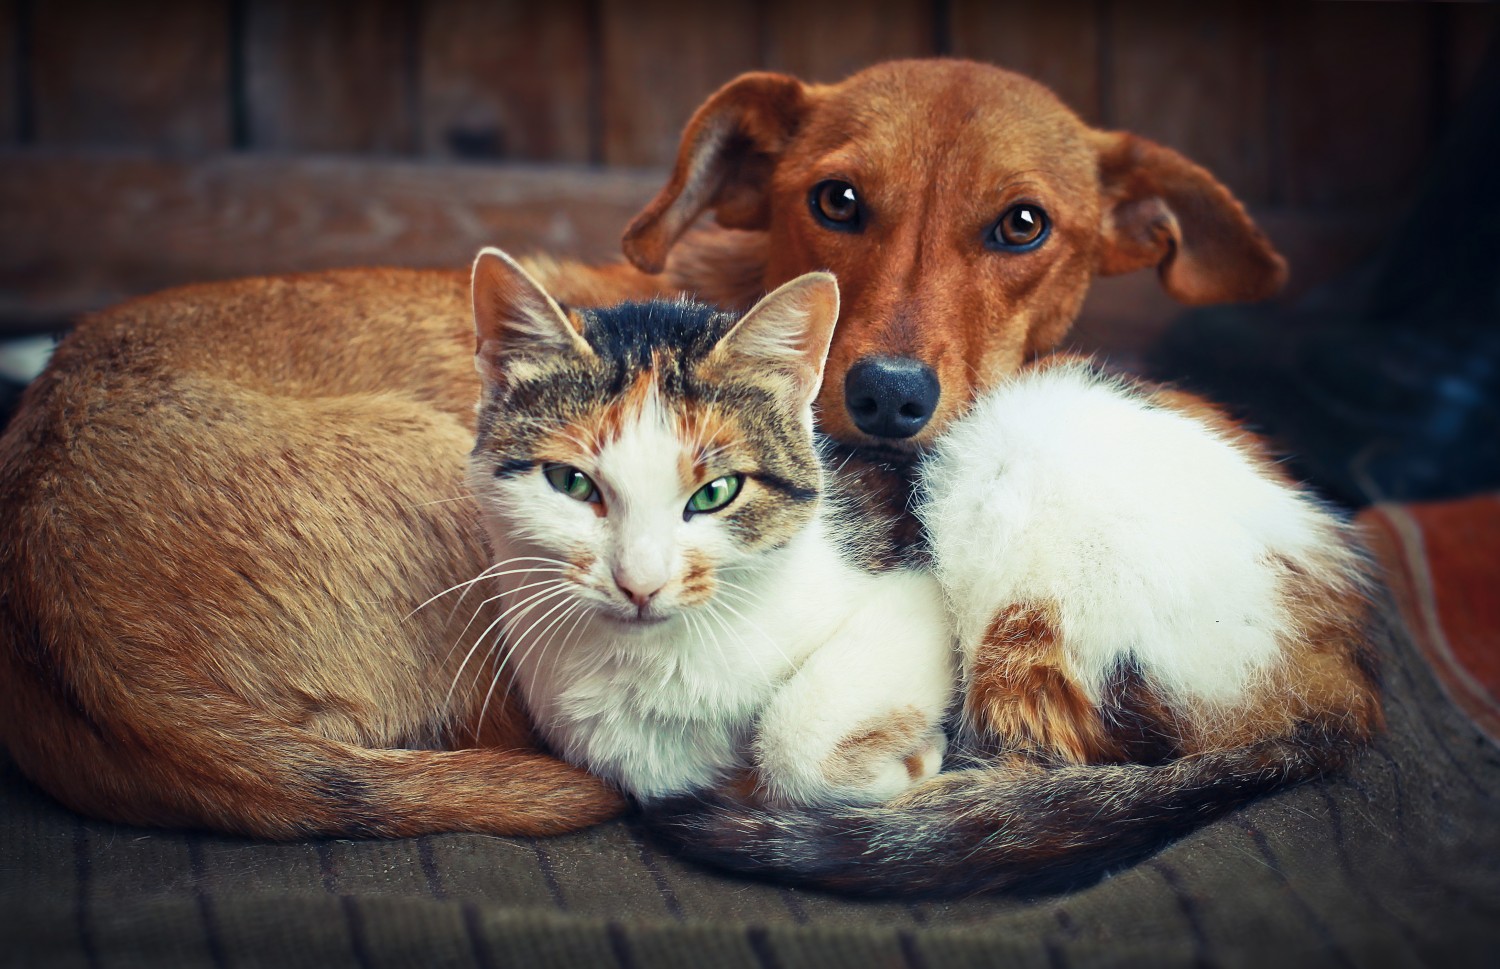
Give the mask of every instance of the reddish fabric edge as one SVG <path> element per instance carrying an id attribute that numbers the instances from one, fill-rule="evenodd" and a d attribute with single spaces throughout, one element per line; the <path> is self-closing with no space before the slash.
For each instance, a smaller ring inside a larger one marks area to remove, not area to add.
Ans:
<path id="1" fill-rule="evenodd" d="M 1433 571 L 1427 556 L 1422 520 L 1405 505 L 1383 505 L 1366 509 L 1356 517 L 1362 534 L 1380 566 L 1403 621 L 1446 695 L 1491 741 L 1500 745 L 1500 700 L 1493 685 L 1486 684 L 1469 669 L 1453 649 L 1433 585 Z M 1496 646 L 1500 649 L 1500 629 L 1493 630 Z"/>

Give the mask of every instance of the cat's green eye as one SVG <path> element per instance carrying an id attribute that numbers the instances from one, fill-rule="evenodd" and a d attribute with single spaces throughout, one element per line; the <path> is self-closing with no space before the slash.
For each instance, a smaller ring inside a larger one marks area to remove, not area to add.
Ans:
<path id="1" fill-rule="evenodd" d="M 549 465 L 544 467 L 543 473 L 550 485 L 557 491 L 573 499 L 584 502 L 597 502 L 599 499 L 597 486 L 587 475 L 572 466 L 562 465 Z"/>
<path id="2" fill-rule="evenodd" d="M 739 493 L 743 484 L 744 476 L 740 474 L 732 474 L 717 478 L 705 485 L 692 495 L 685 510 L 685 516 L 701 513 L 711 513 L 726 507 Z"/>

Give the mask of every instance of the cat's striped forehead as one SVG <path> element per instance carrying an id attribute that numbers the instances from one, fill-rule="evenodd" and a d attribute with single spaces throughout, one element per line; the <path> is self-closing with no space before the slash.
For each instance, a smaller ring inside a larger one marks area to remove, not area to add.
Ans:
<path id="1" fill-rule="evenodd" d="M 818 459 L 807 428 L 776 394 L 742 371 L 731 381 L 704 372 L 703 363 L 737 318 L 697 303 L 656 301 L 596 310 L 565 310 L 593 354 L 555 352 L 528 358 L 500 397 L 488 400 L 480 415 L 479 451 L 491 455 L 497 476 L 520 475 L 546 464 L 571 465 L 590 473 L 612 462 L 656 488 L 687 494 L 716 475 L 744 473 L 765 486 L 744 503 L 757 522 L 748 530 L 769 537 L 779 516 L 767 503 L 803 504 L 815 498 L 821 485 Z M 621 465 L 620 454 L 637 456 Z"/>
<path id="2" fill-rule="evenodd" d="M 590 356 L 558 352 L 532 357 L 513 371 L 513 378 L 491 428 L 485 428 L 508 450 L 526 450 L 545 460 L 563 460 L 566 452 L 577 458 L 595 453 L 620 437 L 621 430 L 636 421 L 649 402 L 676 424 L 681 439 L 721 445 L 739 432 L 731 430 L 730 413 L 748 414 L 756 409 L 754 387 L 730 387 L 704 380 L 698 372 L 700 364 L 736 319 L 699 303 L 657 300 L 647 303 L 629 303 L 607 309 L 565 310 L 594 353 Z"/>
<path id="3" fill-rule="evenodd" d="M 607 395 L 590 406 L 582 406 L 565 419 L 550 422 L 550 426 L 538 426 L 530 447 L 535 461 L 595 468 L 622 448 L 638 450 L 644 446 L 654 461 L 670 465 L 681 488 L 692 488 L 709 474 L 737 470 L 748 463 L 759 464 L 759 456 L 744 427 L 734 416 L 735 405 L 742 402 L 741 394 L 718 399 L 698 393 L 673 393 L 664 388 L 663 371 L 657 368 L 644 368 L 620 393 Z"/>

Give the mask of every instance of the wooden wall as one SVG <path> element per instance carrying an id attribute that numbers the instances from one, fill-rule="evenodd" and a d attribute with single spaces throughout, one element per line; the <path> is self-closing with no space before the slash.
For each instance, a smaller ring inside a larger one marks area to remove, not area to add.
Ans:
<path id="1" fill-rule="evenodd" d="M 0 38 L 9 68 L 0 79 L 0 144 L 80 148 L 125 147 L 196 153 L 236 150 L 653 166 L 668 161 L 684 120 L 707 93 L 739 71 L 767 68 L 830 81 L 881 58 L 950 54 L 992 61 L 1039 77 L 1094 124 L 1138 130 L 1176 146 L 1214 169 L 1251 203 L 1334 204 L 1361 202 L 1403 189 L 1481 57 L 1484 41 L 1500 19 L 1494 4 L 1387 2 L 1202 2 L 1198 0 L 778 0 L 322 0 L 0 0 Z"/>
<path id="2" fill-rule="evenodd" d="M 1093 124 L 1135 130 L 1179 148 L 1214 171 L 1257 212 L 1275 219 L 1370 219 L 1405 198 L 1500 22 L 1500 5 L 1484 3 L 1140 0 L 448 0 L 0 0 L 0 319 L 46 319 L 143 287 L 188 278 L 380 258 L 400 262 L 445 260 L 475 239 L 515 239 L 505 206 L 482 212 L 487 191 L 522 193 L 494 161 L 653 169 L 669 160 L 688 114 L 710 91 L 740 71 L 765 67 L 829 81 L 881 58 L 951 54 L 996 62 L 1046 81 Z M 281 212 L 276 242 L 245 236 L 256 257 L 193 260 L 193 243 L 165 241 L 168 268 L 153 272 L 147 242 L 185 212 L 199 212 L 188 233 L 210 248 L 254 227 L 210 210 L 232 202 L 255 212 L 278 208 L 278 177 L 306 192 L 319 214 L 301 228 L 325 235 L 356 192 L 326 167 L 310 173 L 298 160 L 337 155 L 367 193 L 395 181 L 402 224 L 419 224 L 422 199 L 440 199 L 443 179 L 458 179 L 477 216 L 454 211 L 399 244 L 347 252 L 294 239 Z M 588 180 L 567 183 L 583 210 L 554 193 L 561 222 L 534 212 L 521 222 L 546 242 L 593 256 L 612 250 L 620 225 L 658 176 L 622 173 L 597 195 Z M 69 297 L 79 273 L 109 273 L 72 255 L 79 248 L 117 244 L 81 238 L 96 213 L 137 244 L 112 258 L 136 266 L 136 275 Z M 469 169 L 475 162 L 489 166 L 490 183 Z M 455 245 L 422 246 L 447 234 Z"/>

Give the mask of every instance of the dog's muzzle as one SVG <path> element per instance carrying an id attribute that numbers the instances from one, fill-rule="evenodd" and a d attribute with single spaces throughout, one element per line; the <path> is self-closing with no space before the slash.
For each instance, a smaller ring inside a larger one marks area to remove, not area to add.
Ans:
<path id="1" fill-rule="evenodd" d="M 846 407 L 856 427 L 869 436 L 892 439 L 908 438 L 919 432 L 932 417 L 940 396 L 940 381 L 931 368 L 916 359 L 878 356 L 860 359 L 846 374 L 844 389 Z"/>

